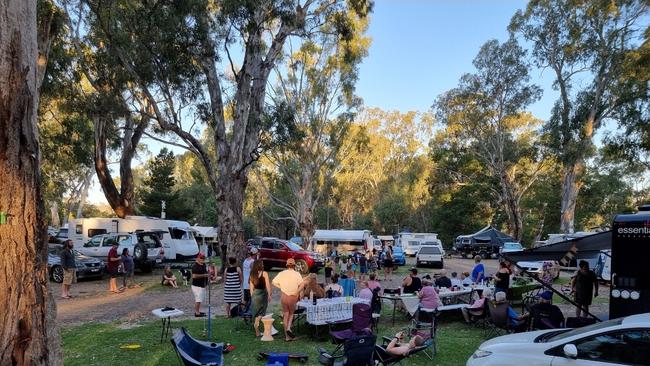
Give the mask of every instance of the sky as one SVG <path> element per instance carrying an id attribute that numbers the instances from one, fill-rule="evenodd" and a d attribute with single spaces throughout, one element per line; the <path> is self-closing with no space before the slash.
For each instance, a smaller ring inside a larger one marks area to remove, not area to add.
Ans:
<path id="1" fill-rule="evenodd" d="M 526 0 L 376 0 L 367 34 L 373 39 L 368 55 L 360 66 L 357 94 L 363 99 L 365 107 L 376 107 L 386 110 L 413 111 L 428 111 L 438 95 L 456 86 L 460 77 L 465 73 L 475 71 L 472 62 L 482 44 L 491 39 L 496 39 L 502 42 L 508 39 L 507 27 L 516 10 L 525 8 Z M 557 95 L 551 88 L 552 78 L 551 73 L 533 70 L 530 81 L 544 88 L 544 94 L 539 101 L 528 108 L 538 118 L 547 119 Z M 89 193 L 89 203 L 107 203 L 96 180 Z M 143 138 L 143 143 L 147 144 L 150 152 L 154 155 L 162 148 L 162 144 Z M 175 153 L 183 153 L 182 149 L 172 148 Z"/>

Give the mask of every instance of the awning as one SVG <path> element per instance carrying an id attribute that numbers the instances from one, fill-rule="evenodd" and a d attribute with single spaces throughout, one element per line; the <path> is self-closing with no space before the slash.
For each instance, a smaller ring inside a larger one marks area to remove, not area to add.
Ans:
<path id="1" fill-rule="evenodd" d="M 593 258 L 597 257 L 601 251 L 611 249 L 612 234 L 609 230 L 577 238 L 573 238 L 562 242 L 541 246 L 536 248 L 526 249 L 522 252 L 513 252 L 507 253 L 507 258 L 515 262 L 524 261 L 530 261 L 551 260 L 560 261 L 575 245 L 576 258 L 580 259 Z"/>

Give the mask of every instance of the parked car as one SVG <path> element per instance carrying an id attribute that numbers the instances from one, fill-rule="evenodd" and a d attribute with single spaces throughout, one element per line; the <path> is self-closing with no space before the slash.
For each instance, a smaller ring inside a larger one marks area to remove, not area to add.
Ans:
<path id="1" fill-rule="evenodd" d="M 406 265 L 406 257 L 402 247 L 398 246 L 394 246 L 392 247 L 393 251 L 393 259 L 395 266 L 401 266 Z"/>
<path id="2" fill-rule="evenodd" d="M 303 274 L 317 271 L 324 266 L 325 257 L 319 253 L 307 251 L 295 243 L 277 238 L 270 237 L 260 238 L 259 253 L 259 258 L 263 260 L 265 269 L 268 270 L 275 267 L 280 268 L 285 268 L 287 259 L 292 258 L 296 261 L 296 270 Z M 254 245 L 255 241 L 248 240 L 250 245 Z"/>
<path id="3" fill-rule="evenodd" d="M 555 279 L 559 277 L 560 269 L 559 264 L 555 261 L 545 260 L 547 261 L 523 261 L 517 262 L 517 265 L 527 272 L 534 274 L 541 278 L 551 280 Z"/>
<path id="4" fill-rule="evenodd" d="M 611 320 L 575 329 L 555 329 L 513 334 L 491 339 L 481 344 L 467 362 L 466 366 L 489 366 L 540 365 L 557 366 L 638 365 L 650 365 L 650 312 Z"/>
<path id="5" fill-rule="evenodd" d="M 522 245 L 520 243 L 516 242 L 506 242 L 500 250 L 499 249 L 500 253 L 522 252 L 524 250 Z"/>
<path id="6" fill-rule="evenodd" d="M 105 268 L 104 262 L 98 259 L 86 256 L 73 249 L 76 266 L 76 274 L 78 279 L 89 278 L 93 278 L 102 279 Z M 63 249 L 63 245 L 52 245 L 48 245 L 48 273 L 51 280 L 58 283 L 63 283 L 64 271 L 61 265 L 61 253 Z"/>
<path id="7" fill-rule="evenodd" d="M 443 258 L 444 254 L 442 250 L 436 245 L 429 245 L 427 246 L 421 246 L 416 256 L 416 267 L 427 265 L 431 265 L 437 268 L 444 268 L 444 262 Z"/>
<path id="8" fill-rule="evenodd" d="M 128 248 L 130 253 L 134 258 L 135 268 L 145 272 L 151 272 L 153 268 L 157 263 L 161 263 L 164 256 L 164 252 L 162 243 L 157 232 L 138 232 L 134 233 L 119 233 L 103 234 L 95 236 L 86 243 L 79 250 L 82 254 L 96 258 L 106 259 L 114 241 L 118 243 L 118 254 L 121 254 L 124 248 Z"/>

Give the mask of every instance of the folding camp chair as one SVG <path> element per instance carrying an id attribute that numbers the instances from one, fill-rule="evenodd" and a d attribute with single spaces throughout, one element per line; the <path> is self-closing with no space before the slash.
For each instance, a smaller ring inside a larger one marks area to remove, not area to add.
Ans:
<path id="1" fill-rule="evenodd" d="M 418 335 L 423 338 L 425 342 L 424 345 L 429 346 L 423 352 L 432 360 L 436 353 L 436 338 L 437 320 L 436 322 L 437 312 L 433 309 L 424 309 L 420 308 L 416 312 L 411 322 L 408 332 L 411 337 Z"/>
<path id="2" fill-rule="evenodd" d="M 412 349 L 405 355 L 395 355 L 387 351 L 387 346 L 393 340 L 388 337 L 383 337 L 383 341 L 382 345 L 375 345 L 375 350 L 374 359 L 376 363 L 385 366 L 402 365 L 402 361 L 407 358 L 419 352 L 424 351 L 430 346 L 425 343 L 421 346 L 416 347 Z"/>
<path id="3" fill-rule="evenodd" d="M 332 338 L 332 343 L 337 345 L 336 349 L 331 354 L 336 357 L 338 357 L 338 352 L 348 339 L 355 337 L 371 335 L 372 317 L 371 307 L 369 305 L 361 303 L 353 304 L 352 313 L 352 324 L 350 328 L 335 331 L 331 330 L 330 334 Z M 346 322 L 331 323 L 330 326 L 334 324 L 341 324 Z"/>
<path id="4" fill-rule="evenodd" d="M 184 327 L 174 333 L 171 342 L 183 366 L 223 366 L 223 343 L 216 343 L 201 341 L 195 339 L 191 337 Z"/>
<path id="5" fill-rule="evenodd" d="M 509 323 L 508 310 L 509 305 L 507 302 L 498 304 L 492 301 L 485 301 L 488 302 L 489 316 L 489 322 L 487 323 L 486 336 L 487 339 L 500 335 L 511 333 L 513 332 L 513 328 L 512 330 Z"/>
<path id="6" fill-rule="evenodd" d="M 338 356 L 334 356 L 321 349 L 319 351 L 319 361 L 322 365 L 329 366 L 374 366 L 374 360 L 376 336 L 371 334 L 369 335 L 352 337 L 346 340 L 343 347 L 343 353 Z"/>

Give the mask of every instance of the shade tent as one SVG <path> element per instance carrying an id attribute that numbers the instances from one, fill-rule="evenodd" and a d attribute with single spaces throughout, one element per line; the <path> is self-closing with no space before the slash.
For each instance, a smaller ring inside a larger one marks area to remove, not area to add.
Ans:
<path id="1" fill-rule="evenodd" d="M 570 239 L 556 243 L 525 250 L 522 252 L 511 252 L 507 254 L 509 260 L 514 262 L 525 261 L 534 261 L 549 260 L 560 261 L 575 245 L 576 259 L 590 259 L 597 258 L 602 250 L 606 250 L 611 249 L 612 237 L 612 233 L 608 230 L 577 238 Z"/>

